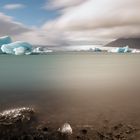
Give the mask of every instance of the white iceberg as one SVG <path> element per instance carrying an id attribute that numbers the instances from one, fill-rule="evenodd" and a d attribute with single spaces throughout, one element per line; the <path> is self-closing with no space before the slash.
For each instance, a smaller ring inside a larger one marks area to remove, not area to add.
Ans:
<path id="1" fill-rule="evenodd" d="M 40 47 L 36 47 L 38 48 L 34 48 L 33 53 L 41 54 L 53 52 L 53 51 L 46 48 Z"/>
<path id="2" fill-rule="evenodd" d="M 140 50 L 136 49 L 134 49 L 133 48 L 132 53 L 140 53 Z"/>
<path id="3" fill-rule="evenodd" d="M 25 55 L 23 54 L 28 55 L 32 53 L 32 45 L 28 44 L 30 43 L 19 41 L 15 42 L 9 44 L 6 44 L 2 45 L 1 49 L 3 53 L 11 54 L 18 55 Z"/>
<path id="4" fill-rule="evenodd" d="M 4 37 L 0 37 L 0 47 L 5 44 L 7 44 L 12 43 L 12 39 L 8 36 L 2 36 Z"/>
<path id="5" fill-rule="evenodd" d="M 15 55 L 24 55 L 25 49 L 24 47 L 18 47 L 20 48 L 16 48 L 14 49 Z"/>

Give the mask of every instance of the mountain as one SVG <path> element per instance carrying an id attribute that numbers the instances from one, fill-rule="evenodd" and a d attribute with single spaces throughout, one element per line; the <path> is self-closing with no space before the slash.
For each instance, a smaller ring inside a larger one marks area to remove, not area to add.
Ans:
<path id="1" fill-rule="evenodd" d="M 107 44 L 105 46 L 115 47 L 119 47 L 130 46 L 128 47 L 133 48 L 140 49 L 140 38 L 120 38 Z"/>

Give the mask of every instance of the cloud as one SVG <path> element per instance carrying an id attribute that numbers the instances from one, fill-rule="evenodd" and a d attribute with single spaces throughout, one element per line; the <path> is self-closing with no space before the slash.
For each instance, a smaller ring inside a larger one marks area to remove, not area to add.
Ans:
<path id="1" fill-rule="evenodd" d="M 23 33 L 31 31 L 31 29 L 20 23 L 15 21 L 14 20 L 13 18 L 2 13 L 0 13 L 0 28 L 1 26 L 0 31 L 0 36 L 10 35 L 13 36 L 17 36 Z"/>
<path id="2" fill-rule="evenodd" d="M 42 28 L 47 31 L 54 30 L 58 32 L 63 32 L 66 36 L 66 38 L 68 38 L 72 40 L 83 39 L 88 40 L 101 39 L 112 39 L 120 37 L 140 37 L 140 29 L 139 31 L 140 24 L 140 20 L 139 16 L 140 10 L 140 1 L 138 0 L 119 0 L 115 1 L 109 0 L 86 0 L 81 2 L 83 3 L 77 3 L 77 1 L 73 0 L 51 0 L 52 4 L 50 6 L 57 9 L 59 8 L 63 8 L 63 10 L 61 10 L 61 16 L 58 18 L 48 23 L 48 22 L 45 23 Z"/>
<path id="3" fill-rule="evenodd" d="M 56 45 L 66 44 L 72 41 L 95 41 L 93 40 L 109 41 L 116 38 L 125 37 L 140 37 L 140 20 L 139 16 L 140 10 L 140 0 L 115 0 L 117 1 L 109 0 L 49 0 L 44 7 L 48 10 L 57 10 L 61 15 L 54 19 L 50 21 L 45 23 L 40 27 L 32 29 L 26 27 L 20 23 L 16 22 L 10 17 L 0 13 L 0 24 L 1 30 L 0 35 L 3 34 L 14 35 L 15 40 L 24 40 L 30 42 L 34 44 L 58 44 Z"/>
<path id="4" fill-rule="evenodd" d="M 86 0 L 74 0 L 76 1 L 72 0 L 58 0 L 60 1 L 56 0 L 48 0 L 50 1 L 46 1 L 46 3 L 44 7 L 46 9 L 60 9 L 58 10 L 63 9 L 64 9 L 72 7 L 79 5 L 85 1 Z"/>
<path id="5" fill-rule="evenodd" d="M 60 42 L 64 42 L 63 39 L 64 39 L 63 35 L 60 36 L 63 38 L 59 38 L 60 34 L 59 32 L 59 34 L 56 32 L 52 30 L 51 32 L 44 31 L 43 29 L 39 28 L 34 28 L 36 27 L 32 28 L 30 26 L 30 28 L 24 25 L 19 22 L 15 21 L 12 17 L 8 16 L 3 13 L 0 12 L 0 36 L 4 36 L 9 35 L 7 36 L 12 36 L 12 37 L 15 41 L 17 40 L 28 41 L 29 43 L 36 44 L 44 45 L 49 44 L 54 44 L 52 45 L 60 44 Z"/>
<path id="6" fill-rule="evenodd" d="M 17 36 L 14 36 L 14 39 L 17 40 L 23 40 L 36 45 L 36 44 L 39 45 L 61 45 L 67 43 L 68 40 L 67 39 L 65 36 L 65 35 L 62 31 L 62 33 L 58 31 L 45 31 L 41 29 L 35 28 L 37 29 L 34 29 L 31 31 L 23 33 Z"/>
<path id="7" fill-rule="evenodd" d="M 8 4 L 3 7 L 4 9 L 11 10 L 21 9 L 27 7 L 25 5 L 17 3 L 13 4 Z"/>

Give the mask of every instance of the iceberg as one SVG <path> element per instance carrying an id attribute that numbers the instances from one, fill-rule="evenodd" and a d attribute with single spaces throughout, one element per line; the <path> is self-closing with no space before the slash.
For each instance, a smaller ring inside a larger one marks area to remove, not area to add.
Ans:
<path id="1" fill-rule="evenodd" d="M 99 48 L 93 48 L 93 51 L 96 52 L 100 52 L 103 51 Z"/>
<path id="2" fill-rule="evenodd" d="M 3 53 L 11 54 L 18 55 L 28 55 L 32 53 L 32 45 L 26 42 L 18 41 L 16 42 L 15 42 L 7 44 L 2 45 L 1 49 Z"/>
<path id="3" fill-rule="evenodd" d="M 5 44 L 7 44 L 12 43 L 12 39 L 8 36 L 3 36 L 5 37 L 0 37 L 0 47 Z"/>
<path id="4" fill-rule="evenodd" d="M 108 52 L 117 53 L 127 53 L 131 52 L 131 48 L 130 50 L 129 46 L 124 47 L 114 48 L 108 51 Z"/>
<path id="5" fill-rule="evenodd" d="M 53 52 L 53 50 L 49 50 L 46 48 L 40 47 L 36 47 L 38 48 L 34 48 L 33 53 L 38 54 L 43 54 Z"/>

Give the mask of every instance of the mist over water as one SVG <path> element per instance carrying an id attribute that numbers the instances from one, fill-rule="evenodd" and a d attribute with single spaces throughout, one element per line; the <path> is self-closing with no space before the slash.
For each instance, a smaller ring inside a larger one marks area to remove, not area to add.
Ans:
<path id="1" fill-rule="evenodd" d="M 39 110 L 42 118 L 52 121 L 59 122 L 63 122 L 70 121 L 74 123 L 90 123 L 95 122 L 101 118 L 106 119 L 115 120 L 119 120 L 132 121 L 135 123 L 139 123 L 140 107 L 139 103 L 140 93 L 140 65 L 139 61 L 140 57 L 139 55 L 131 54 L 106 54 L 84 53 L 55 53 L 51 54 L 45 55 L 18 56 L 20 57 L 5 55 L 1 56 L 0 63 L 0 110 L 2 110 L 13 107 L 26 106 L 32 106 Z"/>

